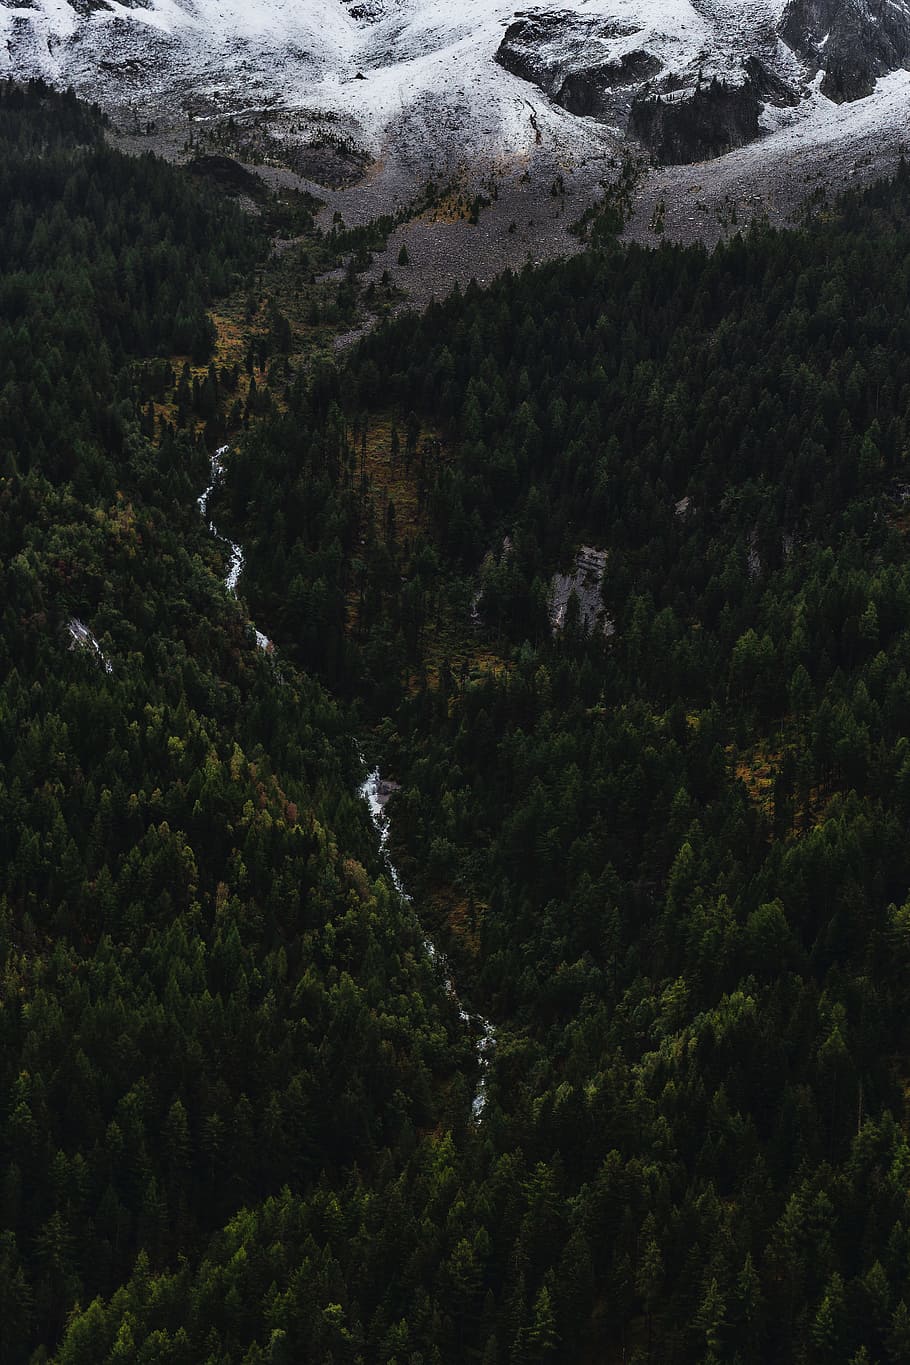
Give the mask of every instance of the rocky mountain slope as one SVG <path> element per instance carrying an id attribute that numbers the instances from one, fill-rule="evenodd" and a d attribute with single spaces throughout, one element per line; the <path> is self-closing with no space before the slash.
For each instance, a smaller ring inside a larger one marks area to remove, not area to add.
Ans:
<path id="1" fill-rule="evenodd" d="M 523 14 L 508 27 L 495 57 L 504 68 L 536 85 L 565 110 L 610 122 L 620 121 L 661 162 L 686 163 L 717 156 L 760 137 L 763 116 L 774 107 L 795 107 L 817 95 L 837 103 L 870 95 L 879 76 L 906 66 L 910 57 L 910 13 L 904 0 L 790 0 L 782 8 L 774 3 L 720 3 L 703 0 L 690 8 L 681 4 L 665 15 L 650 7 L 605 20 L 589 18 L 587 11 L 567 10 Z"/>
<path id="2" fill-rule="evenodd" d="M 838 102 L 861 98 L 871 93 L 879 76 L 907 65 L 910 54 L 910 11 L 905 0 L 788 0 L 779 28 L 782 39 L 814 71 L 822 74 L 820 87 L 823 94 Z"/>
<path id="3" fill-rule="evenodd" d="M 561 147 L 572 150 L 632 136 L 659 162 L 704 160 L 755 139 L 774 125 L 776 109 L 858 100 L 872 91 L 879 76 L 910 64 L 910 4 L 905 0 L 731 0 L 599 0 L 555 7 L 533 2 L 516 14 L 513 4 L 478 0 L 195 0 L 0 0 L 0 74 L 43 76 L 147 121 L 189 114 L 213 119 L 256 107 L 292 109 L 297 119 L 288 134 L 306 141 L 343 143 L 426 167 L 460 156 L 520 156 L 542 138 L 542 118 Z"/>

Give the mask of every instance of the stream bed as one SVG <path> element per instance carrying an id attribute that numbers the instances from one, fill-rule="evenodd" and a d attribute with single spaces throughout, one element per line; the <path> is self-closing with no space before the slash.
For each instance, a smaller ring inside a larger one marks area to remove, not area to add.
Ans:
<path id="1" fill-rule="evenodd" d="M 211 457 L 210 476 L 210 483 L 197 500 L 201 515 L 207 522 L 211 533 L 229 547 L 228 571 L 224 579 L 225 586 L 230 595 L 236 598 L 238 584 L 244 565 L 244 557 L 241 547 L 222 535 L 209 515 L 208 504 L 211 496 L 223 474 L 224 462 L 229 446 L 225 445 L 218 448 Z M 268 651 L 273 648 L 272 641 L 253 625 L 258 648 Z"/>
<path id="2" fill-rule="evenodd" d="M 481 1119 L 486 1105 L 488 1073 L 496 1038 L 494 1028 L 490 1021 L 478 1014 L 471 1014 L 461 1003 L 448 960 L 431 939 L 423 934 L 423 945 L 428 958 L 441 972 L 446 990 L 456 1003 L 462 1021 L 475 1035 L 475 1053 L 478 1063 L 478 1081 L 472 1102 L 472 1112 L 475 1120 Z M 402 900 L 410 906 L 411 898 L 405 889 L 398 871 L 388 854 L 388 843 L 390 831 L 389 818 L 385 808 L 390 784 L 383 782 L 378 767 L 369 773 L 359 789 L 360 796 L 367 802 L 392 884 Z"/>
<path id="3" fill-rule="evenodd" d="M 472 1115 L 479 1121 L 485 1109 L 488 1071 L 495 1044 L 495 1032 L 491 1022 L 479 1015 L 469 1013 L 461 1003 L 448 961 L 432 941 L 424 934 L 423 945 L 429 960 L 441 970 L 446 991 L 456 1003 L 463 1023 L 471 1030 L 475 1038 L 475 1053 L 478 1064 L 478 1081 L 472 1101 Z M 359 794 L 367 803 L 392 884 L 403 901 L 410 906 L 412 902 L 402 883 L 400 874 L 388 856 L 389 820 L 384 806 L 394 785 L 382 781 L 378 767 L 370 772 L 359 789 Z M 224 444 L 211 457 L 210 482 L 197 501 L 201 515 L 207 522 L 211 533 L 229 547 L 228 569 L 223 583 L 230 595 L 236 598 L 238 584 L 245 563 L 242 548 L 222 535 L 209 515 L 209 501 L 224 472 L 224 460 L 230 447 Z M 266 651 L 273 651 L 272 641 L 253 625 L 257 646 Z"/>

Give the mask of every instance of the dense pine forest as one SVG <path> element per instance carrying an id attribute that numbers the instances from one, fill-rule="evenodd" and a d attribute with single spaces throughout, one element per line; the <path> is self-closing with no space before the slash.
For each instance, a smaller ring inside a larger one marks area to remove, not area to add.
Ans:
<path id="1" fill-rule="evenodd" d="M 349 1183 L 397 1180 L 421 1134 L 465 1122 L 458 1084 L 472 1057 L 455 1009 L 431 970 L 412 918 L 383 881 L 368 815 L 353 791 L 358 769 L 341 713 L 318 684 L 263 656 L 241 609 L 223 592 L 223 549 L 209 534 L 195 501 L 208 479 L 209 454 L 183 432 L 165 432 L 156 447 L 146 439 L 132 360 L 210 341 L 204 303 L 253 266 L 262 244 L 234 208 L 205 198 L 166 166 L 108 152 L 98 116 L 40 90 L 5 90 L 0 101 L 3 294 L 0 635 L 0 951 L 3 961 L 0 1288 L 0 1358 L 9 1362 L 53 1357 L 76 1308 L 61 1359 L 204 1360 L 214 1322 L 180 1307 L 173 1331 L 97 1333 L 95 1299 L 110 1300 L 134 1274 L 197 1264 L 240 1209 L 332 1209 Z M 99 646 L 74 647 L 68 623 L 86 622 Z M 343 1329 L 328 1315 L 321 1327 L 324 1354 Z"/>
<path id="2" fill-rule="evenodd" d="M 335 249 L 310 226 L 294 257 L 269 265 L 269 212 L 249 216 L 195 175 L 111 150 L 100 113 L 42 88 L 0 87 L 0 1086 L 0 1361 L 172 1365 L 516 1363 L 902 1365 L 910 1360 L 910 542 L 910 173 L 831 206 L 791 233 L 755 230 L 716 249 L 635 249 L 600 236 L 598 249 L 381 325 L 342 361 L 316 329 L 364 307 L 353 261 L 328 306 L 315 295 L 311 267 Z M 361 799 L 362 753 L 400 786 L 389 802 L 392 854 L 414 901 L 399 897 Z M 230 443 L 212 511 L 246 553 L 238 602 L 224 590 L 225 550 L 198 510 L 216 443 Z M 554 627 L 551 584 L 585 545 L 602 553 L 598 616 L 573 592 Z M 480 1109 L 475 1031 L 446 983 L 451 972 L 466 1010 L 491 1018 L 497 1035 Z M 236 297 L 252 330 L 243 364 L 218 364 L 224 320 Z M 249 615 L 277 647 L 259 648 Z"/>

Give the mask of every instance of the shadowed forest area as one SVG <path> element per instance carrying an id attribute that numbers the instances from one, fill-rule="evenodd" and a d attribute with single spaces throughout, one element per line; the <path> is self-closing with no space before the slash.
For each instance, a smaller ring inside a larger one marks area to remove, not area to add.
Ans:
<path id="1" fill-rule="evenodd" d="M 99 113 L 35 86 L 0 88 L 0 867 L 0 1362 L 195 1364 L 394 1362 L 900 1365 L 910 1361 L 910 1150 L 907 1139 L 910 949 L 910 475 L 910 172 L 853 197 L 791 234 L 756 230 L 717 249 L 601 247 L 381 325 L 340 362 L 318 328 L 347 325 L 359 303 L 351 271 L 326 305 L 309 275 L 269 259 L 269 223 L 165 164 L 110 151 Z M 584 545 L 605 552 L 601 623 L 589 625 L 574 594 L 554 631 L 549 591 Z M 414 905 L 396 895 L 363 801 L 358 747 L 400 785 L 389 802 L 392 850 Z M 198 512 L 215 441 L 230 443 L 211 514 L 245 553 L 239 603 L 223 591 L 224 549 Z M 483 1111 L 475 1115 L 476 1043 L 423 936 L 444 946 L 462 1001 L 496 1027 Z M 277 645 L 258 650 L 249 616 Z M 334 249 L 312 235 L 311 263 Z"/>

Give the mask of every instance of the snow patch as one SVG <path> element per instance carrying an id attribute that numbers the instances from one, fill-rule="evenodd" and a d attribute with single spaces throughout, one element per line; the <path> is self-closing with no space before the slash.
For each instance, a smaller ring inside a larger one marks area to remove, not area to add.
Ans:
<path id="1" fill-rule="evenodd" d="M 506 28 L 517 17 L 568 16 L 577 31 L 590 27 L 593 59 L 618 63 L 634 51 L 647 51 L 661 64 L 660 91 L 674 100 L 714 76 L 733 84 L 742 79 L 743 59 L 755 55 L 814 104 L 810 72 L 779 37 L 785 0 L 531 0 L 518 8 L 513 0 L 177 0 L 150 0 L 136 7 L 116 0 L 78 14 L 67 0 L 0 1 L 0 75 L 40 76 L 68 85 L 114 109 L 152 118 L 177 114 L 184 104 L 205 102 L 218 110 L 297 110 L 304 138 L 323 120 L 328 133 L 367 148 L 374 156 L 423 167 L 441 167 L 472 156 L 523 156 L 532 152 L 542 132 L 553 151 L 577 156 L 610 153 L 626 115 L 598 123 L 556 109 L 543 93 L 493 61 Z M 554 35 L 552 61 L 560 62 L 560 38 Z"/>

